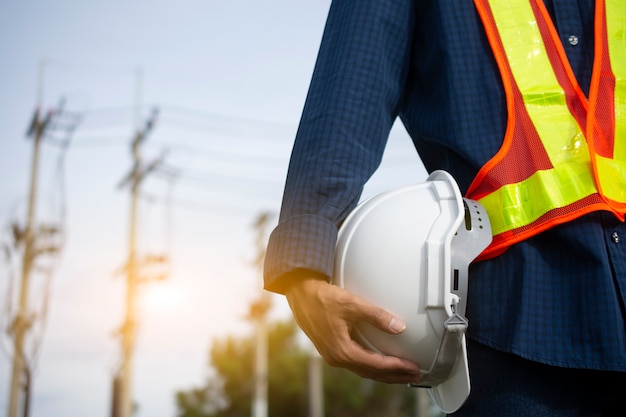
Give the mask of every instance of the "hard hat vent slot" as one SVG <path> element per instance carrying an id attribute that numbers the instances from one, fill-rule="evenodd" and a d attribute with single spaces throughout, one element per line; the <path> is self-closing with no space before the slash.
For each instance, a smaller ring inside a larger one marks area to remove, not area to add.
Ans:
<path id="1" fill-rule="evenodd" d="M 455 291 L 458 291 L 459 287 L 459 271 L 458 269 L 454 269 L 453 274 L 453 287 Z"/>
<path id="2" fill-rule="evenodd" d="M 472 230 L 472 218 L 471 213 L 466 201 L 464 199 L 463 202 L 465 213 L 465 227 L 468 231 Z"/>

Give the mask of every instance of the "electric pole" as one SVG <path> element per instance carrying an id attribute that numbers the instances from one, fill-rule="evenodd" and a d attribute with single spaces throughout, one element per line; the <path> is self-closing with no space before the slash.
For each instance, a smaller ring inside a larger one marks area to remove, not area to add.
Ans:
<path id="1" fill-rule="evenodd" d="M 26 338 L 37 318 L 35 313 L 29 311 L 29 298 L 31 281 L 33 272 L 42 271 L 41 265 L 35 265 L 35 261 L 44 255 L 57 255 L 62 248 L 58 237 L 63 233 L 61 225 L 49 224 L 37 224 L 36 217 L 39 162 L 42 142 L 46 139 L 60 141 L 66 149 L 70 138 L 80 120 L 79 114 L 64 112 L 64 100 L 61 100 L 56 109 L 50 111 L 42 118 L 40 111 L 40 104 L 38 104 L 27 132 L 27 137 L 33 137 L 33 145 L 26 222 L 23 227 L 17 221 L 12 224 L 12 230 L 16 250 L 22 249 L 21 277 L 17 310 L 8 330 L 9 335 L 13 338 L 13 355 L 7 417 L 28 417 L 30 394 L 32 383 L 32 364 L 26 354 Z M 55 138 L 53 134 L 60 132 L 65 135 L 65 139 Z M 45 318 L 46 308 L 44 307 L 39 320 Z M 40 77 L 43 78 L 43 63 L 40 68 Z M 41 79 L 40 81 L 39 103 L 41 103 Z M 44 306 L 48 305 L 45 299 Z"/>
<path id="2" fill-rule="evenodd" d="M 114 377 L 114 387 L 112 411 L 112 415 L 116 417 L 131 417 L 133 411 L 132 388 L 132 367 L 137 327 L 137 317 L 135 305 L 137 295 L 138 285 L 146 279 L 140 276 L 140 265 L 137 256 L 137 209 L 140 185 L 147 175 L 156 169 L 162 161 L 157 159 L 146 166 L 142 165 L 140 147 L 154 126 L 158 113 L 157 109 L 153 109 L 152 113 L 142 129 L 137 131 L 132 141 L 131 147 L 133 158 L 133 167 L 125 179 L 120 183 L 120 187 L 129 185 L 131 193 L 128 247 L 128 259 L 125 266 L 126 278 L 126 294 L 125 317 L 121 330 L 121 345 L 122 357 L 121 364 Z"/>
<path id="3" fill-rule="evenodd" d="M 19 233 L 24 246 L 22 261 L 21 277 L 18 312 L 13 320 L 10 331 L 13 335 L 14 347 L 8 410 L 7 417 L 18 417 L 18 412 L 22 409 L 26 409 L 26 389 L 29 385 L 28 371 L 24 345 L 26 334 L 32 323 L 33 319 L 28 312 L 28 301 L 31 271 L 36 253 L 35 246 L 35 215 L 40 148 L 44 132 L 52 117 L 51 111 L 42 119 L 38 108 L 35 113 L 27 135 L 33 137 L 33 148 L 27 216 L 25 229 Z"/>
<path id="4" fill-rule="evenodd" d="M 268 339 L 267 314 L 271 306 L 271 302 L 267 292 L 260 288 L 260 293 L 258 299 L 252 303 L 250 311 L 250 318 L 256 325 L 255 374 L 254 394 L 252 412 L 253 417 L 268 417 Z M 266 229 L 267 223 L 270 218 L 270 213 L 263 213 L 257 219 L 255 226 L 257 230 L 257 256 L 255 264 L 261 271 L 265 255 L 266 237 Z"/>
<path id="5" fill-rule="evenodd" d="M 423 388 L 415 388 L 415 393 L 416 405 L 415 403 L 416 411 L 416 417 L 429 417 L 429 396 L 427 390 Z"/>
<path id="6" fill-rule="evenodd" d="M 324 417 L 324 413 L 323 373 L 323 363 L 321 357 L 311 342 L 309 356 L 308 379 L 309 388 L 308 386 L 309 402 L 309 417 Z"/>

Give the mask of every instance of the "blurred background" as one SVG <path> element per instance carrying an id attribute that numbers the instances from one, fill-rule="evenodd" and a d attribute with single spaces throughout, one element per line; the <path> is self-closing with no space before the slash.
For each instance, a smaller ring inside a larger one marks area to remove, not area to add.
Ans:
<path id="1" fill-rule="evenodd" d="M 214 366 L 219 354 L 231 352 L 235 363 L 252 363 L 253 358 L 240 358 L 228 346 L 253 346 L 259 306 L 268 301 L 267 322 L 284 322 L 293 337 L 285 299 L 270 295 L 261 298 L 260 266 L 267 237 L 276 223 L 291 147 L 311 76 L 330 0 L 178 0 L 0 1 L 0 321 L 2 341 L 0 353 L 0 416 L 15 417 L 8 414 L 17 339 L 22 334 L 19 357 L 28 377 L 19 379 L 19 416 L 115 417 L 114 403 L 120 395 L 114 384 L 129 368 L 134 416 L 214 415 L 217 408 L 193 415 L 182 406 L 196 392 L 209 393 L 214 376 L 224 373 Z M 381 168 L 367 186 L 363 198 L 389 188 L 425 179 L 424 169 L 400 125 L 394 128 Z M 223 396 L 211 405 L 234 402 Z M 298 349 L 309 349 L 296 334 Z"/>

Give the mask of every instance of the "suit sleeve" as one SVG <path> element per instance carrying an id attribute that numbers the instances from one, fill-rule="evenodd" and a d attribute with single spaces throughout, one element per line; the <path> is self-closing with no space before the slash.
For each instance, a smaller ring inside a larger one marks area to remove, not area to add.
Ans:
<path id="1" fill-rule="evenodd" d="M 317 59 L 291 156 L 278 225 L 271 234 L 267 249 L 264 271 L 265 289 L 281 293 L 292 272 L 305 270 L 328 278 L 332 273 L 334 252 L 338 229 L 341 223 L 358 202 L 364 185 L 379 166 L 390 130 L 397 116 L 409 68 L 415 11 L 412 0 L 334 0 L 331 5 Z"/>

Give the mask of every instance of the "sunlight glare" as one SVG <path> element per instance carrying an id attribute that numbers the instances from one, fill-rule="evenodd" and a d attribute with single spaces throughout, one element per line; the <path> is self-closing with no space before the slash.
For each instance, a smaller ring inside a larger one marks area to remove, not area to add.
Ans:
<path id="1" fill-rule="evenodd" d="M 141 300 L 141 304 L 144 310 L 155 312 L 170 312 L 180 308 L 183 304 L 183 300 L 184 298 L 182 289 L 178 286 L 167 282 L 156 282 L 144 288 Z"/>

